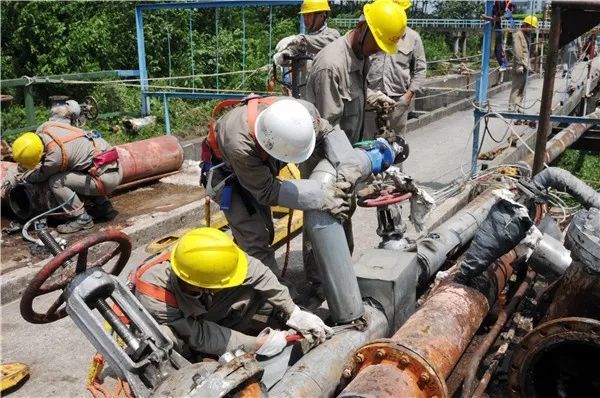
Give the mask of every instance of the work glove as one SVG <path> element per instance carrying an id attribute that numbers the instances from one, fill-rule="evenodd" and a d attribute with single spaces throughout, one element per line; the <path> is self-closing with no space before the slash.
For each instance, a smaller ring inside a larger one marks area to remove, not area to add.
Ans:
<path id="1" fill-rule="evenodd" d="M 319 317 L 311 313 L 302 310 L 297 306 L 296 306 L 286 324 L 288 326 L 298 331 L 311 343 L 319 344 L 324 342 L 327 338 L 332 336 L 334 332 L 332 328 L 328 327 Z"/>
<path id="2" fill-rule="evenodd" d="M 290 59 L 294 54 L 293 50 L 286 49 L 279 52 L 276 52 L 273 56 L 273 62 L 278 66 L 284 66 L 288 64 Z"/>
<path id="3" fill-rule="evenodd" d="M 279 354 L 283 350 L 287 344 L 286 337 L 289 333 L 286 331 L 276 330 L 268 327 L 263 330 L 260 333 L 257 337 L 256 342 L 260 346 L 256 352 L 256 354 L 264 356 L 269 357 Z"/>
<path id="4" fill-rule="evenodd" d="M 524 67 L 525 66 L 520 65 L 518 66 L 517 66 L 515 70 L 517 72 L 515 73 L 523 74 L 525 70 Z"/>
<path id="5" fill-rule="evenodd" d="M 345 221 L 349 218 L 350 210 L 350 202 L 352 195 L 351 191 L 352 187 L 350 183 L 343 181 L 337 181 L 328 187 L 324 193 L 323 205 L 321 210 L 329 212 L 334 217 L 341 221 Z"/>
<path id="6" fill-rule="evenodd" d="M 382 108 L 388 106 L 392 106 L 396 105 L 396 101 L 392 99 L 382 92 L 381 91 L 377 91 L 367 97 L 367 104 L 374 108 Z"/>
<path id="7" fill-rule="evenodd" d="M 358 165 L 353 163 L 351 164 L 342 164 L 338 167 L 337 174 L 337 182 L 346 182 L 352 185 L 350 187 L 354 187 L 359 179 L 363 177 L 362 171 Z"/>
<path id="8" fill-rule="evenodd" d="M 298 35 L 292 35 L 294 36 L 289 36 L 284 38 L 279 41 L 275 48 L 275 52 L 277 53 L 281 52 L 285 50 L 292 50 L 293 53 L 294 47 L 295 47 L 303 45 L 303 40 L 302 36 Z"/>

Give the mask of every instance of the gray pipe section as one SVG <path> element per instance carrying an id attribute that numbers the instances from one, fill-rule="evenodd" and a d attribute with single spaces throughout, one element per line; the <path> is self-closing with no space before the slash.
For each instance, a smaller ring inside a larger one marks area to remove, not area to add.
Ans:
<path id="1" fill-rule="evenodd" d="M 339 221 L 328 213 L 321 211 L 311 210 L 313 211 L 305 211 L 304 224 L 304 231 L 309 234 L 312 244 L 314 255 L 323 284 L 323 288 L 333 323 L 347 323 L 359 318 L 363 315 L 363 305 L 358 283 L 352 264 L 351 254 L 347 243 L 343 226 Z M 324 184 L 333 183 L 336 179 L 336 170 L 328 160 L 322 160 L 313 171 L 310 178 Z"/>
<path id="2" fill-rule="evenodd" d="M 499 198 L 494 192 L 498 190 L 490 188 L 478 196 L 469 203 L 452 217 L 441 225 L 429 233 L 428 236 L 422 239 L 417 242 L 417 251 L 419 264 L 421 269 L 418 278 L 419 284 L 426 283 L 440 268 L 446 261 L 448 257 L 461 247 L 468 243 L 473 237 L 476 230 L 487 216 L 492 206 L 499 201 Z"/>
<path id="3" fill-rule="evenodd" d="M 286 372 L 284 376 L 269 392 L 269 397 L 284 397 L 288 398 L 305 397 L 329 397 L 333 395 L 337 386 L 340 382 L 344 368 L 355 351 L 362 346 L 372 340 L 387 337 L 389 333 L 387 320 L 384 313 L 367 304 L 364 308 L 364 317 L 367 323 L 367 327 L 364 331 L 352 330 L 340 332 L 305 355 Z"/>
<path id="4" fill-rule="evenodd" d="M 572 195 L 581 205 L 588 209 L 592 207 L 600 208 L 600 194 L 566 170 L 554 167 L 548 167 L 536 175 L 532 180 L 539 189 L 546 189 L 551 187 L 561 191 L 565 191 Z"/>

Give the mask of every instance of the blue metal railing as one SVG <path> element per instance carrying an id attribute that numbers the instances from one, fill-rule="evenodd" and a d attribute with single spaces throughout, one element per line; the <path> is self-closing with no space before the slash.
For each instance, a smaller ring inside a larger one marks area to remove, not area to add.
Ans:
<path id="1" fill-rule="evenodd" d="M 408 26 L 417 28 L 426 27 L 454 29 L 483 29 L 485 21 L 481 19 L 423 19 L 411 18 L 408 22 Z M 330 25 L 342 28 L 353 28 L 358 23 L 359 19 L 357 18 L 332 18 L 328 21 Z M 545 30 L 550 28 L 550 21 L 539 21 L 539 29 Z M 510 20 L 502 20 L 502 29 L 510 29 Z"/>

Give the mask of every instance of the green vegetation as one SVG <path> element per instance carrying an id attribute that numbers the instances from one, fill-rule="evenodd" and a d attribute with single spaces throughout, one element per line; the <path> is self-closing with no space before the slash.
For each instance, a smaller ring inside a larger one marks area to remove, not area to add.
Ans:
<path id="1" fill-rule="evenodd" d="M 586 151 L 567 149 L 557 160 L 555 163 L 556 166 L 568 170 L 582 180 L 595 189 L 600 191 L 600 155 Z"/>

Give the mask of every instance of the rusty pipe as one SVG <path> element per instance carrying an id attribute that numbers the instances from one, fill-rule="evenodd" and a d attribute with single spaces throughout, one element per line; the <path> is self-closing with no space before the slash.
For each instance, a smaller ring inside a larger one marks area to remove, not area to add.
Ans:
<path id="1" fill-rule="evenodd" d="M 122 184 L 154 176 L 162 175 L 179 169 L 183 162 L 183 150 L 177 139 L 172 136 L 161 136 L 116 146 L 119 156 L 119 162 L 123 175 Z"/>
<path id="2" fill-rule="evenodd" d="M 463 398 L 472 396 L 471 393 L 476 376 L 476 373 L 483 358 L 514 311 L 523 298 L 529 286 L 537 274 L 533 271 L 529 270 L 524 280 L 519 286 L 517 290 L 511 299 L 508 305 L 501 310 L 494 325 L 471 358 L 468 368 L 467 374 L 463 383 L 462 396 Z"/>
<path id="3" fill-rule="evenodd" d="M 0 187 L 1 199 L 3 204 L 7 202 L 10 192 L 11 187 L 14 186 L 16 176 L 18 172 L 18 167 L 16 163 L 7 161 L 0 161 Z"/>
<path id="4" fill-rule="evenodd" d="M 489 310 L 489 298 L 476 289 L 449 282 L 441 285 L 390 339 L 377 340 L 362 347 L 354 355 L 351 367 L 354 378 L 341 393 L 341 397 L 388 396 L 385 386 L 389 380 L 418 392 L 412 397 L 447 397 L 448 393 L 445 381 L 459 360 Z M 490 292 L 494 297 L 508 278 L 505 274 L 506 268 L 499 272 L 499 264 L 511 264 L 518 258 L 514 249 L 496 261 L 494 269 L 485 273 L 498 287 Z M 377 370 L 385 366 L 385 375 L 372 369 L 365 373 L 365 369 L 378 364 Z"/>
<path id="5" fill-rule="evenodd" d="M 569 147 L 575 143 L 584 133 L 590 129 L 593 125 L 580 123 L 574 123 L 562 130 L 547 142 L 543 163 L 549 164 L 553 161 Z M 600 118 L 600 108 L 598 108 L 593 112 L 585 116 L 594 119 Z M 522 160 L 530 165 L 533 163 L 534 158 L 534 154 L 530 154 Z"/>

